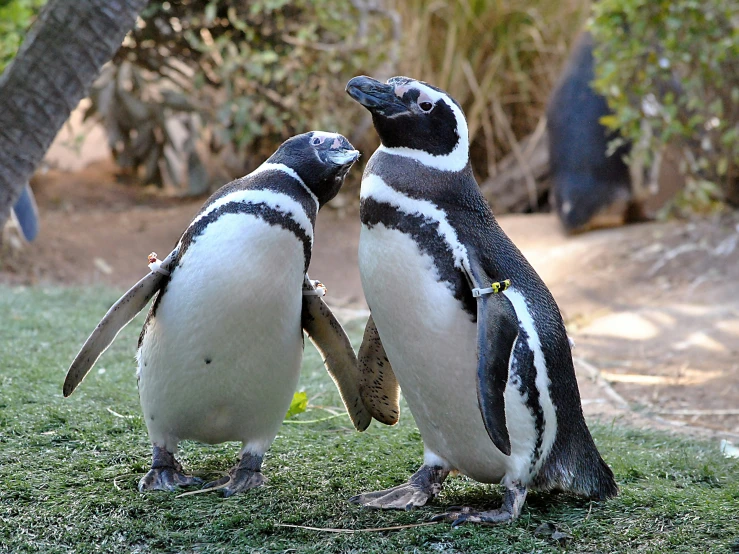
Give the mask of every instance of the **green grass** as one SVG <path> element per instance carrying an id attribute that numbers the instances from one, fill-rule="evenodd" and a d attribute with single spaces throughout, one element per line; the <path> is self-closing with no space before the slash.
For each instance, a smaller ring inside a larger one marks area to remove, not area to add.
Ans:
<path id="1" fill-rule="evenodd" d="M 390 428 L 374 423 L 366 433 L 355 433 L 346 416 L 317 424 L 284 425 L 262 468 L 270 481 L 260 489 L 226 500 L 214 493 L 182 497 L 164 493 L 139 494 L 135 486 L 150 464 L 150 448 L 138 404 L 133 356 L 141 316 L 126 329 L 71 398 L 63 399 L 60 388 L 69 362 L 117 294 L 109 289 L 75 290 L 52 288 L 0 289 L 0 551 L 87 552 L 555 552 L 729 552 L 739 537 L 739 462 L 722 458 L 716 445 L 610 424 L 592 425 L 599 449 L 615 471 L 622 493 L 617 499 L 598 504 L 561 494 L 531 493 L 520 519 L 513 525 L 498 527 L 463 526 L 452 530 L 448 524 L 348 535 L 276 527 L 278 523 L 337 528 L 360 529 L 419 523 L 453 505 L 492 506 L 500 502 L 500 490 L 462 478 L 449 479 L 440 497 L 428 507 L 412 512 L 385 512 L 365 510 L 345 502 L 350 495 L 403 482 L 421 463 L 422 441 L 405 406 L 398 426 Z M 210 446 L 184 442 L 181 457 L 185 467 L 204 477 L 214 477 L 234 464 L 238 444 Z M 313 348 L 307 347 L 301 383 L 314 405 L 339 406 L 339 399 Z M 549 521 L 573 537 L 562 545 L 534 532 L 538 526 Z M 315 420 L 327 414 L 314 409 L 298 417 Z M 360 324 L 348 326 L 354 341 L 361 339 Z"/>

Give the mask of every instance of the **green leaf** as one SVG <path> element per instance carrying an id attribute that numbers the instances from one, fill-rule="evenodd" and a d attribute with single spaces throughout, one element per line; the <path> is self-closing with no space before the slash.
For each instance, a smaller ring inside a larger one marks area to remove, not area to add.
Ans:
<path id="1" fill-rule="evenodd" d="M 297 415 L 306 411 L 308 404 L 308 400 L 307 393 L 303 391 L 295 392 L 288 411 L 284 419 L 290 419 Z"/>
<path id="2" fill-rule="evenodd" d="M 615 129 L 619 127 L 619 122 L 618 118 L 614 115 L 607 115 L 599 118 L 600 124 L 611 129 Z"/>

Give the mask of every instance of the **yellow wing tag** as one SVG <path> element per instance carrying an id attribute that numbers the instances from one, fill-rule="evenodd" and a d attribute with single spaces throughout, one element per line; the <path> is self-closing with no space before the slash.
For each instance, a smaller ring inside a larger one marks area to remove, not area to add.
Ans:
<path id="1" fill-rule="evenodd" d="M 493 282 L 490 287 L 493 289 L 492 293 L 497 294 L 508 289 L 511 283 L 509 278 L 501 282 Z"/>
<path id="2" fill-rule="evenodd" d="M 511 283 L 511 279 L 506 279 L 499 282 L 492 282 L 490 287 L 481 289 L 479 288 L 473 288 L 472 291 L 473 297 L 479 297 L 488 294 L 497 294 L 506 290 L 510 287 Z"/>

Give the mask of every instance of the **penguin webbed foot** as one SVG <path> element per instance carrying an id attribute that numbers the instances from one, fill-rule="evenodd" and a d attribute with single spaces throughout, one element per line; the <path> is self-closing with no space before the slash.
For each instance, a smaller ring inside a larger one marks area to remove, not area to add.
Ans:
<path id="1" fill-rule="evenodd" d="M 424 465 L 415 473 L 411 477 L 408 482 L 389 489 L 361 494 L 350 498 L 348 501 L 365 507 L 381 509 L 393 509 L 410 510 L 414 508 L 423 506 L 431 499 L 437 496 L 441 490 L 443 482 L 449 471 L 440 467 L 433 467 Z"/>
<path id="2" fill-rule="evenodd" d="M 181 465 L 176 459 L 173 454 L 162 448 L 155 446 L 153 448 L 153 456 L 152 467 L 143 478 L 139 481 L 138 488 L 140 492 L 158 490 L 170 492 L 174 491 L 179 487 L 184 487 L 203 484 L 200 478 L 185 474 Z"/>
<path id="3" fill-rule="evenodd" d="M 515 519 L 511 513 L 502 508 L 488 511 L 476 511 L 468 507 L 452 507 L 449 512 L 434 516 L 428 520 L 432 522 L 443 521 L 451 521 L 451 526 L 456 527 L 465 523 L 477 523 L 491 525 L 511 522 Z"/>
<path id="4" fill-rule="evenodd" d="M 450 507 L 448 512 L 434 516 L 428 521 L 451 521 L 452 527 L 456 527 L 465 523 L 476 523 L 486 525 L 494 525 L 513 522 L 518 518 L 522 510 L 525 500 L 528 488 L 515 482 L 512 486 L 506 488 L 503 504 L 500 508 L 494 510 L 484 511 L 477 511 L 467 507 L 460 507 L 456 506 Z"/>
<path id="5" fill-rule="evenodd" d="M 159 490 L 171 492 L 175 491 L 179 487 L 185 487 L 202 484 L 202 479 L 197 477 L 188 475 L 171 467 L 165 468 L 152 468 L 140 481 L 138 487 L 140 492 Z"/>
<path id="6" fill-rule="evenodd" d="M 236 494 L 242 492 L 261 486 L 266 480 L 261 471 L 262 456 L 253 455 L 245 452 L 237 465 L 230 469 L 228 474 L 214 481 L 205 484 L 202 488 L 204 490 L 208 489 L 223 490 L 223 496 L 227 498 Z"/>

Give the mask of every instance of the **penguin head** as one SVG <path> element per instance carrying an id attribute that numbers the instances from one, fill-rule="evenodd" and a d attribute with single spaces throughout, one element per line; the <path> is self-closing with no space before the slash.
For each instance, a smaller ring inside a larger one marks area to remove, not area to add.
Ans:
<path id="1" fill-rule="evenodd" d="M 349 142 L 345 137 L 339 134 L 320 131 L 312 131 L 292 137 L 283 143 L 267 162 L 284 164 L 292 169 L 298 174 L 305 184 L 316 196 L 321 206 L 336 196 L 342 185 L 345 177 L 353 163 L 359 158 L 360 154 Z"/>
<path id="2" fill-rule="evenodd" d="M 374 124 L 385 150 L 391 153 L 413 158 L 424 164 L 443 170 L 459 171 L 467 165 L 469 157 L 468 128 L 464 114 L 458 103 L 447 93 L 424 82 L 401 76 L 391 78 L 385 84 L 364 75 L 349 80 L 346 89 L 348 94 L 371 112 Z"/>

